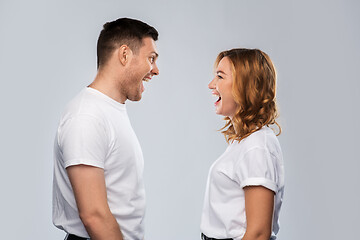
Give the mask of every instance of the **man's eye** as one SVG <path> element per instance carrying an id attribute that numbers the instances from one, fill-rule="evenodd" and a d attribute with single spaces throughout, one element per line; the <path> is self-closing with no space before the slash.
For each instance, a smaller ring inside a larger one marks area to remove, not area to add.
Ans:
<path id="1" fill-rule="evenodd" d="M 150 62 L 153 63 L 154 63 L 155 58 L 154 57 L 150 57 Z"/>

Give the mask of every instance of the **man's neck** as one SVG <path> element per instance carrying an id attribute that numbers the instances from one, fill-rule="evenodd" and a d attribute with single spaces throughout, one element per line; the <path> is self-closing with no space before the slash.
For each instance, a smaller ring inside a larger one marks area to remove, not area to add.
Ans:
<path id="1" fill-rule="evenodd" d="M 119 88 L 118 79 L 114 79 L 110 74 L 107 74 L 103 71 L 98 71 L 98 72 L 94 80 L 88 87 L 90 87 L 97 90 L 111 98 L 120 103 L 124 104 L 126 100 L 126 97 L 122 95 L 122 94 Z"/>

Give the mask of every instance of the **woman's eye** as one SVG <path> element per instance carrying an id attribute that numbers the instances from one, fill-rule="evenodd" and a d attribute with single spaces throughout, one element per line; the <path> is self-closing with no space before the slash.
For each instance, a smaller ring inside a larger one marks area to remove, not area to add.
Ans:
<path id="1" fill-rule="evenodd" d="M 222 79 L 224 78 L 219 75 L 217 75 L 217 78 Z"/>

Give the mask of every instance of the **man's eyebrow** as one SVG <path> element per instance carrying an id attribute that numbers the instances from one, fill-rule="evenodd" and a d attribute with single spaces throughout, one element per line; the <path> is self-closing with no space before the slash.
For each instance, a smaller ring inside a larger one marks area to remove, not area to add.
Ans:
<path id="1" fill-rule="evenodd" d="M 220 73 L 226 75 L 226 73 L 220 70 L 215 73 L 218 74 Z"/>
<path id="2" fill-rule="evenodd" d="M 157 57 L 160 55 L 158 53 L 153 51 L 152 54 L 155 54 L 156 58 Z"/>

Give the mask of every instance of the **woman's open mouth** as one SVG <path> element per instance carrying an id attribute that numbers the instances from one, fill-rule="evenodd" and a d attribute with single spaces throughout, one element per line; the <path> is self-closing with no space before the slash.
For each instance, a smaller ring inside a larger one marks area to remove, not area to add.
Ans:
<path id="1" fill-rule="evenodd" d="M 216 100 L 215 105 L 216 107 L 217 103 L 218 105 L 221 100 L 221 96 L 217 95 L 214 95 L 218 97 L 217 102 Z"/>

